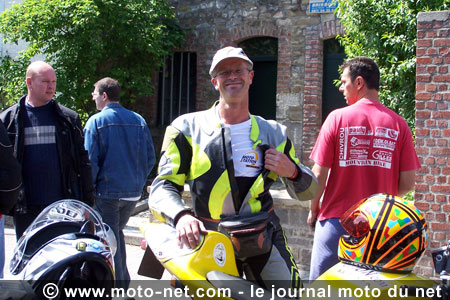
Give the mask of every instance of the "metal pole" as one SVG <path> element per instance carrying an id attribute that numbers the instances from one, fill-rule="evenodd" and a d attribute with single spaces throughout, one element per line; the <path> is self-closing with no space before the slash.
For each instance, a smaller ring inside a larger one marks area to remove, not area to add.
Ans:
<path id="1" fill-rule="evenodd" d="M 187 60 L 188 58 L 187 67 L 187 82 L 186 87 L 187 93 L 186 91 L 187 105 L 187 112 L 190 112 L 190 60 L 191 54 L 192 53 L 188 52 L 188 55 Z"/>
<path id="2" fill-rule="evenodd" d="M 162 79 L 162 86 L 161 105 L 161 125 L 164 125 L 165 123 L 165 93 L 166 79 L 165 81 L 166 68 L 167 56 L 164 56 L 163 70 Z"/>
<path id="3" fill-rule="evenodd" d="M 180 66 L 179 79 L 179 96 L 178 111 L 178 115 L 181 115 L 181 111 L 182 95 L 182 88 L 183 64 L 183 60 L 184 54 L 182 51 L 181 56 Z"/>
<path id="4" fill-rule="evenodd" d="M 172 58 L 171 63 L 171 72 L 170 92 L 170 114 L 169 119 L 170 117 L 170 123 L 173 119 L 172 120 L 173 114 L 173 80 L 174 60 L 174 56 L 172 53 L 171 58 Z"/>

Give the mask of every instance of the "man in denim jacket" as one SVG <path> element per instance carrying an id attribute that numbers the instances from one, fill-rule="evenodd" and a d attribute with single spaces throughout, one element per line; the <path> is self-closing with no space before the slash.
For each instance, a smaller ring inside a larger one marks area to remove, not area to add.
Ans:
<path id="1" fill-rule="evenodd" d="M 92 171 L 96 194 L 96 203 L 95 207 L 100 213 L 104 222 L 108 224 L 114 232 L 117 240 L 117 251 L 114 258 L 117 287 L 127 287 L 130 279 L 126 264 L 126 251 L 123 230 L 137 202 L 140 198 L 148 176 L 154 165 L 155 161 L 154 147 L 149 129 L 144 119 L 138 114 L 126 109 L 119 104 L 120 92 L 120 86 L 117 80 L 106 77 L 93 84 L 95 88 L 92 96 L 97 108 L 100 112 L 91 117 L 87 122 L 84 130 L 85 138 L 85 146 L 92 164 Z"/>

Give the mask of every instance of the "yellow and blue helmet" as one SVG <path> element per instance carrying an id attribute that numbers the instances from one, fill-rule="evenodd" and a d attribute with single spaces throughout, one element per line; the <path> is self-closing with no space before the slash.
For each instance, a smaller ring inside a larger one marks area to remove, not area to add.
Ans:
<path id="1" fill-rule="evenodd" d="M 362 200 L 347 210 L 340 219 L 341 224 L 348 234 L 341 237 L 339 243 L 338 256 L 341 261 L 366 268 L 371 269 L 390 272 L 410 272 L 428 245 L 428 224 L 420 212 L 411 202 L 396 196 L 381 194 L 376 194 Z"/>

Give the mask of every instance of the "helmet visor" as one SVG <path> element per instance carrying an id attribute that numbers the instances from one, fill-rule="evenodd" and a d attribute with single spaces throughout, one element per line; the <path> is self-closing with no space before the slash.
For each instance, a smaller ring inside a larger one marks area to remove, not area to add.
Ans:
<path id="1" fill-rule="evenodd" d="M 10 263 L 10 272 L 15 275 L 19 273 L 24 267 L 29 258 L 34 255 L 37 250 L 47 242 L 59 235 L 71 232 L 82 232 L 96 235 L 102 239 L 108 241 L 105 226 L 99 214 L 86 204 L 77 200 L 65 199 L 53 203 L 47 206 L 36 218 L 25 231 L 17 243 L 13 257 Z"/>
<path id="2" fill-rule="evenodd" d="M 369 221 L 366 215 L 360 210 L 360 206 L 368 199 L 366 197 L 359 202 L 355 204 L 344 213 L 340 218 L 340 222 L 342 226 L 347 233 L 354 237 L 358 238 L 363 236 L 367 234 L 370 230 L 370 226 Z"/>

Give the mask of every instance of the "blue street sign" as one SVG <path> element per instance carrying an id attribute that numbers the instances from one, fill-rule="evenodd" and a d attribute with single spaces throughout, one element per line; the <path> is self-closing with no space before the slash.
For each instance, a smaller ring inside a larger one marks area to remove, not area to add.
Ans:
<path id="1" fill-rule="evenodd" d="M 310 0 L 309 9 L 309 13 L 333 13 L 335 9 L 336 9 L 338 5 L 338 1 L 336 0 Z"/>

